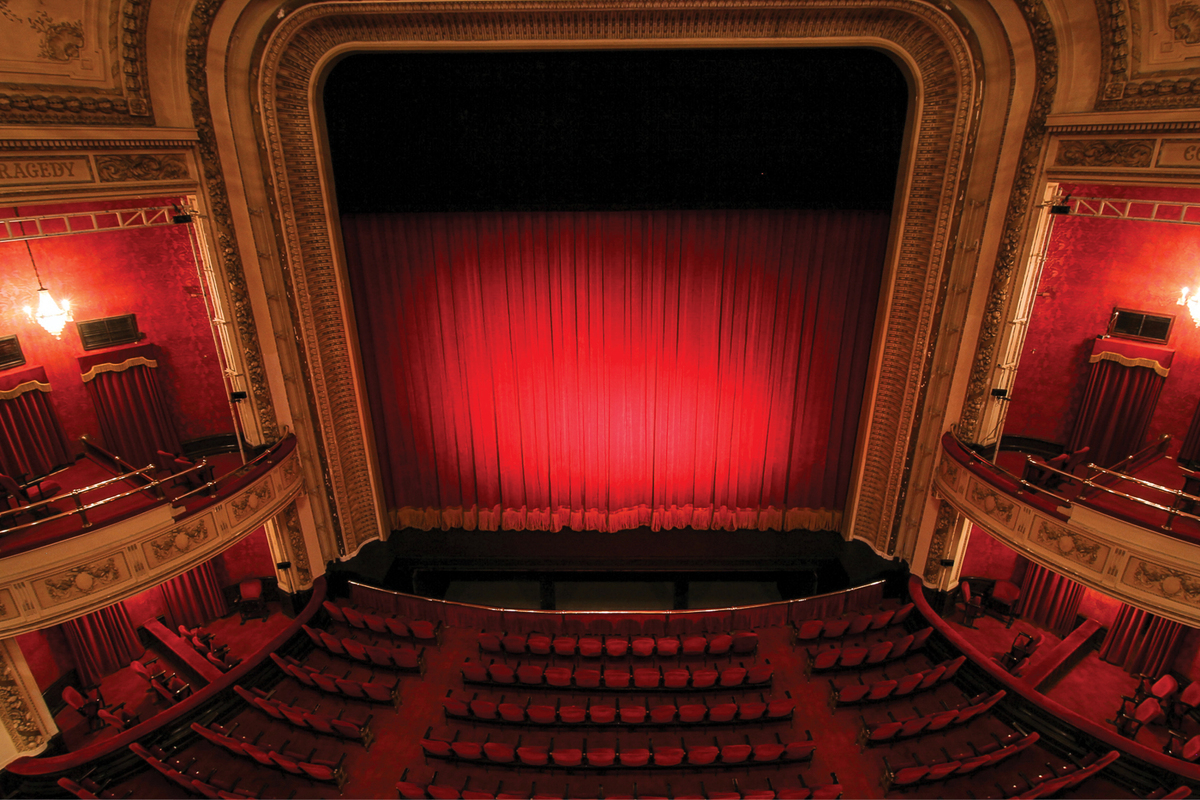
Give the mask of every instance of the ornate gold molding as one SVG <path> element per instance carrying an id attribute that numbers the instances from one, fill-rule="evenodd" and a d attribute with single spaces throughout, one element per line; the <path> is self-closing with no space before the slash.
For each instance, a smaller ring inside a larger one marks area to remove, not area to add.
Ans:
<path id="1" fill-rule="evenodd" d="M 295 569 L 299 587 L 305 587 L 312 583 L 311 569 L 298 510 L 294 502 L 286 507 L 280 515 L 281 526 L 285 532 L 292 564 Z"/>
<path id="2" fill-rule="evenodd" d="M 213 235 L 217 243 L 215 254 L 225 281 L 231 319 L 241 354 L 252 402 L 263 438 L 270 441 L 279 438 L 279 427 L 267 378 L 263 355 L 240 254 L 236 245 L 232 215 L 209 102 L 206 72 L 208 38 L 214 19 L 224 0 L 199 0 L 194 8 L 188 31 L 186 70 L 193 117 L 199 141 L 197 145 L 203 170 L 202 180 L 205 189 Z"/>
<path id="3" fill-rule="evenodd" d="M 1101 76 L 1096 108 L 1103 111 L 1184 108 L 1200 106 L 1200 69 L 1153 70 L 1143 71 L 1138 37 L 1143 27 L 1140 0 L 1095 0 L 1102 35 Z M 1187 41 L 1192 34 L 1188 28 L 1189 21 L 1200 20 L 1200 11 L 1186 1 L 1169 7 L 1166 22 L 1180 40 Z"/>
<path id="4" fill-rule="evenodd" d="M 340 546 L 348 553 L 378 535 L 364 418 L 351 369 L 353 332 L 343 315 L 334 243 L 330 240 L 331 211 L 325 204 L 320 147 L 312 126 L 311 87 L 332 52 L 450 43 L 490 46 L 497 42 L 609 42 L 615 47 L 663 41 L 709 41 L 726 46 L 768 42 L 790 45 L 813 41 L 872 41 L 909 54 L 922 89 L 921 117 L 914 126 L 911 182 L 903 214 L 891 303 L 881 346 L 871 428 L 867 439 L 852 535 L 886 551 L 893 513 L 902 496 L 908 442 L 922 402 L 924 371 L 938 309 L 941 273 L 956 210 L 956 181 L 968 149 L 976 77 L 974 62 L 959 25 L 933 5 L 897 0 L 827 3 L 720 0 L 699 6 L 666 0 L 645 0 L 625 5 L 595 2 L 322 3 L 300 7 L 280 21 L 263 50 L 259 78 L 267 172 L 278 202 L 277 226 L 284 257 L 282 264 L 310 396 L 319 422 L 330 492 L 340 510 Z"/>
<path id="5" fill-rule="evenodd" d="M 944 568 L 940 563 L 946 556 L 950 534 L 958 517 L 958 511 L 949 503 L 942 501 L 939 506 L 933 534 L 927 554 L 923 574 L 924 582 L 928 585 L 936 585 Z"/>
<path id="6" fill-rule="evenodd" d="M 1107 140 L 1089 139 L 1087 140 L 1063 140 L 1059 144 L 1055 159 L 1055 166 L 1142 167 L 1150 167 L 1156 141 L 1152 139 L 1126 140 Z"/>
<path id="7" fill-rule="evenodd" d="M 150 7 L 150 0 L 124 0 L 113 4 L 109 26 L 111 38 L 110 46 L 117 61 L 117 85 L 90 91 L 73 86 L 60 93 L 53 87 L 38 86 L 35 91 L 14 90 L 0 93 L 0 124 L 117 125 L 153 125 L 154 121 L 146 77 L 147 67 L 147 24 Z"/>
<path id="8" fill-rule="evenodd" d="M 160 155 L 140 153 L 134 154 L 99 155 L 96 159 L 98 178 L 102 182 L 158 181 L 185 180 L 191 178 L 184 156 L 177 154 L 164 154 Z"/>
<path id="9" fill-rule="evenodd" d="M 6 651 L 0 647 L 0 721 L 19 752 L 29 752 L 46 741 L 46 735 L 38 721 L 38 717 L 31 708 L 30 698 L 18 677 Z"/>
<path id="10" fill-rule="evenodd" d="M 1039 0 L 1023 0 L 1018 3 L 1033 36 L 1036 61 L 1035 97 L 1030 109 L 1010 199 L 1003 226 L 1003 232 L 990 283 L 963 407 L 957 429 L 970 437 L 977 436 L 984 406 L 990 395 L 992 374 L 1002 340 L 1004 322 L 1021 253 L 1030 211 L 1035 205 L 1034 191 L 1038 175 L 1038 167 L 1046 141 L 1045 122 L 1053 101 L 1057 76 L 1058 46 L 1045 4 Z"/>

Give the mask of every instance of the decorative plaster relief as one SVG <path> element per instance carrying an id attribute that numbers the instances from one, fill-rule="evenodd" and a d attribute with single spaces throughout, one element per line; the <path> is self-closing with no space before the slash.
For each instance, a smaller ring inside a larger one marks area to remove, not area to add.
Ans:
<path id="1" fill-rule="evenodd" d="M 940 461 L 940 472 L 944 483 L 950 487 L 957 488 L 962 471 L 957 463 L 949 458 L 943 456 Z"/>
<path id="2" fill-rule="evenodd" d="M 1191 606 L 1200 607 L 1200 576 L 1175 569 L 1136 557 L 1131 557 L 1127 562 L 1120 582 L 1143 593 L 1148 593 Z"/>
<path id="3" fill-rule="evenodd" d="M 110 557 L 83 565 L 37 580 L 34 584 L 35 593 L 41 606 L 47 608 L 59 605 L 84 597 L 100 590 L 106 589 L 129 580 L 131 576 L 123 555 L 118 553 Z"/>
<path id="4" fill-rule="evenodd" d="M 1059 143 L 1055 164 L 1057 166 L 1145 167 L 1151 166 L 1151 159 L 1154 151 L 1155 139 L 1131 140 L 1095 140 L 1065 140 Z"/>
<path id="5" fill-rule="evenodd" d="M 6 588 L 0 590 L 0 620 L 6 620 L 15 618 L 21 615 L 18 605 L 10 590 Z"/>
<path id="6" fill-rule="evenodd" d="M 13 667 L 4 649 L 0 647 L 0 720 L 18 752 L 26 752 L 40 745 L 46 740 L 46 736 L 38 722 L 37 716 L 31 708 L 29 700 Z"/>
<path id="7" fill-rule="evenodd" d="M 298 454 L 293 452 L 283 464 L 280 473 L 282 482 L 284 486 L 289 485 L 302 475 L 302 470 Z"/>
<path id="8" fill-rule="evenodd" d="M 208 541 L 213 534 L 208 528 L 207 519 L 201 519 L 196 522 L 179 526 L 161 535 L 143 543 L 143 550 L 147 561 L 157 566 L 175 559 L 184 555 L 194 548 Z"/>
<path id="9" fill-rule="evenodd" d="M 191 178 L 185 157 L 179 154 L 156 155 L 152 154 L 98 155 L 96 161 L 99 180 L 105 182 L 158 181 L 186 180 Z"/>
<path id="10" fill-rule="evenodd" d="M 286 535 L 288 548 L 292 563 L 295 569 L 299 586 L 304 587 L 308 586 L 312 580 L 311 569 L 299 515 L 295 501 L 284 509 L 280 516 Z"/>
<path id="11" fill-rule="evenodd" d="M 1016 504 L 1011 500 L 992 488 L 975 480 L 969 480 L 968 499 L 971 503 L 981 509 L 989 516 L 995 519 L 1011 529 L 1013 525 L 1016 512 Z"/>
<path id="12" fill-rule="evenodd" d="M 1030 538 L 1031 542 L 1061 558 L 1066 558 L 1094 571 L 1101 572 L 1110 552 L 1109 547 L 1068 529 L 1038 518 L 1033 534 Z"/>
<path id="13" fill-rule="evenodd" d="M 230 506 L 231 514 L 235 522 L 239 522 L 255 513 L 260 507 L 273 498 L 274 493 L 269 481 L 265 481 L 257 486 L 249 489 L 233 501 Z"/>

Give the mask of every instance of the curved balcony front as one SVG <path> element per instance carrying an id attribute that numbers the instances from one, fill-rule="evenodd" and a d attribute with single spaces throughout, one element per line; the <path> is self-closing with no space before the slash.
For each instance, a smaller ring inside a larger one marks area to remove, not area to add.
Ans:
<path id="1" fill-rule="evenodd" d="M 0 639 L 42 628 L 90 613 L 170 579 L 215 556 L 262 525 L 305 490 L 295 436 L 288 436 L 246 465 L 210 482 L 203 489 L 172 500 L 165 499 L 107 524 L 82 529 L 31 548 L 13 548 L 13 554 L 0 559 Z"/>
<path id="2" fill-rule="evenodd" d="M 1082 480 L 1065 473 L 1056 473 L 1064 483 L 1075 484 L 1075 491 L 1053 491 L 1016 476 L 986 460 L 946 432 L 934 481 L 938 495 L 970 520 L 1029 559 L 1128 604 L 1194 627 L 1200 627 L 1200 536 L 1194 536 L 1200 517 L 1185 511 L 1193 498 L 1179 491 L 1167 489 L 1115 472 L 1090 468 L 1088 477 Z M 1136 496 L 1118 487 L 1122 484 L 1151 487 L 1163 497 L 1153 499 Z"/>

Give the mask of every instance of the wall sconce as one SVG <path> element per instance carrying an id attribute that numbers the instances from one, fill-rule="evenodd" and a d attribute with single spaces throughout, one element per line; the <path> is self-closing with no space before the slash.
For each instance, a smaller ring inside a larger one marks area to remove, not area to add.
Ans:
<path id="1" fill-rule="evenodd" d="M 1177 301 L 1177 305 L 1186 306 L 1196 327 L 1200 328 L 1200 291 L 1195 292 L 1189 296 L 1190 289 L 1184 286 L 1180 297 Z"/>
<path id="2" fill-rule="evenodd" d="M 69 301 L 63 300 L 60 306 L 52 297 L 49 291 L 43 285 L 30 247 L 29 240 L 26 240 L 27 251 L 38 282 L 38 306 L 36 312 L 29 306 L 25 306 L 24 310 L 30 320 L 36 322 L 57 339 L 61 339 L 61 334 L 67 322 L 73 321 L 73 317 L 70 311 Z"/>

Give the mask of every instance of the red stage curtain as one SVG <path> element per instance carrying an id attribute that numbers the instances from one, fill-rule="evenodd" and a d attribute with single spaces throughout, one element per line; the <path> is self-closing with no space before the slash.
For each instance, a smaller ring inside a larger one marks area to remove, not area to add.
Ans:
<path id="1" fill-rule="evenodd" d="M 620 530 L 630 528 L 837 529 L 847 495 L 890 219 L 884 212 L 768 211 L 352 215 L 342 220 L 366 384 L 393 527 L 431 528 Z"/>
<path id="2" fill-rule="evenodd" d="M 49 398 L 50 387 L 43 367 L 34 368 L 5 374 L 0 380 L 0 471 L 15 478 L 42 476 L 56 468 L 72 462 L 67 441 Z"/>
<path id="3" fill-rule="evenodd" d="M 1018 605 L 1018 615 L 1035 624 L 1043 625 L 1061 637 L 1068 635 L 1074 626 L 1080 604 L 1086 588 L 1070 579 L 1040 565 L 1031 562 L 1027 565 L 1021 587 L 1021 598 Z"/>
<path id="4" fill-rule="evenodd" d="M 98 684 L 104 676 L 126 666 L 144 652 L 125 608 L 121 602 L 84 616 L 64 623 L 61 627 L 82 684 L 88 686 Z"/>
<path id="5" fill-rule="evenodd" d="M 1181 624 L 1128 605 L 1123 605 L 1102 644 L 1099 655 L 1102 660 L 1119 665 L 1128 672 L 1135 674 L 1144 674 L 1156 679 L 1168 670 L 1173 662 L 1188 628 Z"/>
<path id="6" fill-rule="evenodd" d="M 102 439 L 108 449 L 131 465 L 139 468 L 154 463 L 157 449 L 177 454 L 182 451 L 173 415 L 161 392 L 157 376 L 158 348 L 151 343 L 79 357 L 80 367 L 91 399 L 99 417 Z"/>
<path id="7" fill-rule="evenodd" d="M 1169 368 L 1174 351 L 1147 344 L 1109 339 L 1099 339 L 1094 343 L 1088 383 L 1067 450 L 1072 453 L 1086 446 L 1090 448 L 1089 459 L 1100 466 L 1111 466 L 1142 447 Z"/>
<path id="8" fill-rule="evenodd" d="M 173 625 L 184 625 L 190 628 L 204 625 L 214 619 L 224 616 L 227 610 L 225 600 L 212 563 L 207 562 L 160 585 Z"/>

